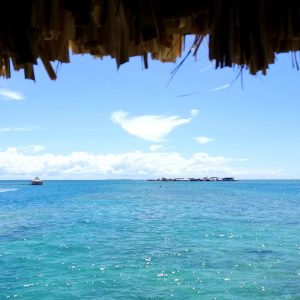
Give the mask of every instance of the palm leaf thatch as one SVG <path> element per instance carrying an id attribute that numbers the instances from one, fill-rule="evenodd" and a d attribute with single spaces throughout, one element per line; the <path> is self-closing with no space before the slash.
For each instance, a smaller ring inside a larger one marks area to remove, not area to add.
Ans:
<path id="1" fill-rule="evenodd" d="M 24 69 L 25 78 L 34 79 L 34 66 L 40 58 L 51 79 L 56 79 L 56 74 L 50 62 L 56 61 L 68 64 L 70 48 L 75 55 L 88 53 L 97 57 L 111 56 L 115 59 L 118 67 L 129 60 L 131 56 L 142 56 L 146 68 L 148 55 L 163 62 L 173 62 L 182 54 L 185 35 L 195 34 L 193 49 L 196 53 L 205 35 L 209 37 L 209 59 L 215 61 L 216 68 L 230 67 L 235 64 L 249 69 L 250 74 L 255 74 L 260 70 L 264 75 L 269 65 L 274 63 L 276 53 L 300 50 L 300 0 L 183 0 L 28 0 L 24 1 L 14 0 L 3 0 L 0 21 L 0 75 L 9 78 L 11 74 L 11 65 L 16 70 Z M 292 62 L 297 66 L 297 60 L 295 55 Z"/>

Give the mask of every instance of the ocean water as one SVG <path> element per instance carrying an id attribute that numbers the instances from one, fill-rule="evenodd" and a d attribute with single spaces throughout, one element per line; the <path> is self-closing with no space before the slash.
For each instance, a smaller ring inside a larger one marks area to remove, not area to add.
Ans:
<path id="1" fill-rule="evenodd" d="M 226 182 L 154 182 L 125 180 L 121 181 L 46 181 L 43 186 L 31 186 L 25 181 L 0 181 L 0 299 L 300 299 L 300 181 L 248 181 Z"/>

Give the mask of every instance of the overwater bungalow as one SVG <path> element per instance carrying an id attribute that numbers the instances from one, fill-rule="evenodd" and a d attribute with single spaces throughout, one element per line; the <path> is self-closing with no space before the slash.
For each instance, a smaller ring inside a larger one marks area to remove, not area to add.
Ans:
<path id="1" fill-rule="evenodd" d="M 43 185 L 43 182 L 38 176 L 34 178 L 31 182 L 32 185 Z"/>

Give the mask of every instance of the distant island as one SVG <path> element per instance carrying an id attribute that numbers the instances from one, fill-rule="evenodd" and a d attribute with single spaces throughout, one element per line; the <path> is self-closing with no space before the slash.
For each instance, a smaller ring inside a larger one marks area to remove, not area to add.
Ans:
<path id="1" fill-rule="evenodd" d="M 169 178 L 161 177 L 163 178 L 155 179 L 149 179 L 146 181 L 238 181 L 233 177 L 226 177 L 222 178 L 216 177 L 212 177 L 194 178 Z"/>

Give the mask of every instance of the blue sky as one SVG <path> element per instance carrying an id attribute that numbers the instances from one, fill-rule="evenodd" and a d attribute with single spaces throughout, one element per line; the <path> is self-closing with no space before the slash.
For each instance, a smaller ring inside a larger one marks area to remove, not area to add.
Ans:
<path id="1" fill-rule="evenodd" d="M 150 61 L 150 69 L 143 70 L 140 58 L 134 58 L 118 70 L 114 61 L 110 58 L 96 59 L 88 55 L 71 56 L 71 63 L 59 66 L 58 81 L 51 81 L 40 63 L 36 68 L 36 82 L 25 80 L 22 72 L 14 72 L 10 80 L 0 79 L 0 179 L 30 178 L 37 175 L 47 179 L 155 178 L 163 176 L 175 177 L 232 176 L 239 178 L 300 178 L 300 140 L 298 136 L 300 103 L 298 90 L 299 72 L 292 67 L 290 54 L 278 55 L 275 65 L 270 66 L 267 76 L 260 75 L 251 76 L 246 69 L 243 73 L 243 88 L 240 77 L 235 80 L 239 72 L 238 68 L 232 69 L 215 70 L 207 58 L 207 49 L 204 45 L 196 60 L 192 57 L 187 59 L 168 86 L 170 74 L 177 64 Z"/>

